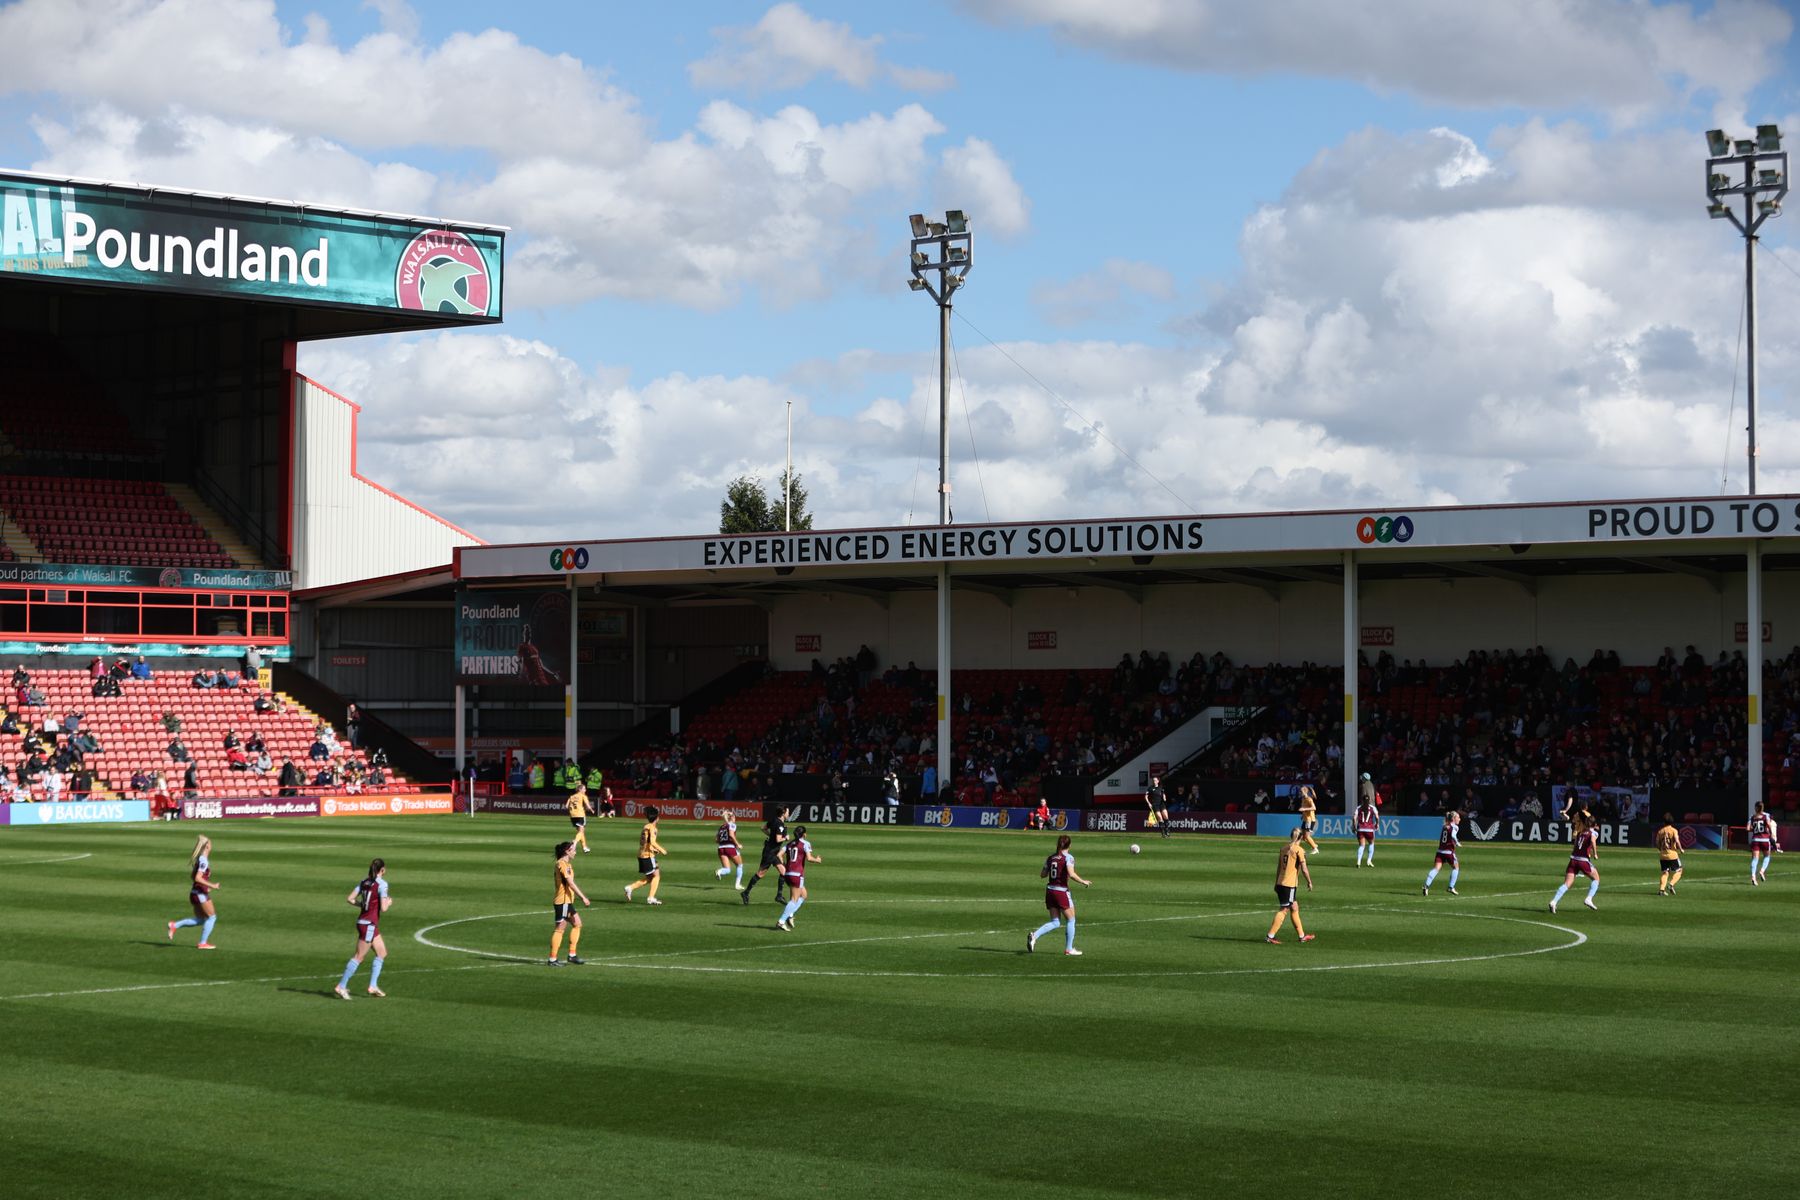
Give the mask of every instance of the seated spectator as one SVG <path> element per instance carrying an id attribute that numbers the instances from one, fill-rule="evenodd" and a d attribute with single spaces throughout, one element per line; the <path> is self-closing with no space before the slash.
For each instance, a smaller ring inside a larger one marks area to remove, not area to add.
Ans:
<path id="1" fill-rule="evenodd" d="M 130 674 L 132 678 L 139 680 L 149 680 L 153 678 L 153 670 L 141 654 L 130 667 Z"/>
<path id="2" fill-rule="evenodd" d="M 296 794 L 296 789 L 303 785 L 305 776 L 291 759 L 285 759 L 278 778 L 279 795 L 286 796 L 292 796 Z"/>
<path id="3" fill-rule="evenodd" d="M 90 661 L 89 667 L 91 678 L 97 679 L 104 675 L 107 670 L 106 665 L 102 657 L 97 656 Z"/>
<path id="4" fill-rule="evenodd" d="M 228 670 L 222 670 L 215 674 L 214 687 L 219 688 L 237 689 L 242 686 L 243 681 L 237 672 Z"/>
<path id="5" fill-rule="evenodd" d="M 21 707 L 43 707 L 46 702 L 45 694 L 42 690 L 34 686 L 27 686 L 19 689 L 19 699 Z"/>
<path id="6" fill-rule="evenodd" d="M 141 794 L 149 791 L 151 786 L 151 776 L 146 771 L 139 769 L 133 773 L 130 784 L 131 790 L 135 793 Z"/>
<path id="7" fill-rule="evenodd" d="M 251 768 L 256 774 L 265 776 L 272 770 L 273 766 L 271 757 L 265 748 L 259 747 Z"/>
<path id="8" fill-rule="evenodd" d="M 172 734 L 178 733 L 182 727 L 182 721 L 180 717 L 171 711 L 166 711 L 162 714 L 161 722 L 165 732 Z"/>
<path id="9" fill-rule="evenodd" d="M 21 732 L 17 716 L 9 709 L 0 710 L 0 735 L 13 735 Z"/>
<path id="10" fill-rule="evenodd" d="M 241 747 L 233 745 L 226 752 L 226 762 L 228 771 L 247 772 L 250 768 L 250 761 Z"/>
<path id="11" fill-rule="evenodd" d="M 367 786 L 378 789 L 387 785 L 387 775 L 385 769 L 379 765 L 373 765 L 368 772 L 366 779 Z"/>
<path id="12" fill-rule="evenodd" d="M 98 677 L 94 680 L 91 689 L 91 695 L 100 698 L 114 698 L 122 696 L 122 688 L 118 678 L 109 674 Z"/>
<path id="13" fill-rule="evenodd" d="M 29 793 L 21 790 L 19 786 L 10 775 L 0 773 L 0 802 L 13 803 L 30 803 L 33 799 Z"/>
<path id="14" fill-rule="evenodd" d="M 79 754 L 84 757 L 102 752 L 102 746 L 91 731 L 84 729 L 77 733 L 71 740 L 71 744 Z"/>
<path id="15" fill-rule="evenodd" d="M 209 669 L 202 669 L 195 672 L 191 678 L 191 687 L 198 689 L 211 689 L 218 687 L 218 679 L 216 673 Z"/>
<path id="16" fill-rule="evenodd" d="M 72 798 L 76 800 L 85 800 L 89 797 L 93 790 L 94 777 L 92 772 L 83 768 L 76 771 L 71 775 L 69 788 Z"/>
<path id="17" fill-rule="evenodd" d="M 10 679 L 11 686 L 16 688 L 29 685 L 32 678 L 21 663 L 15 667 Z"/>
<path id="18" fill-rule="evenodd" d="M 315 734 L 315 738 L 308 749 L 308 758 L 313 761 L 328 761 L 331 753 L 329 747 Z"/>
<path id="19" fill-rule="evenodd" d="M 53 768 L 44 772 L 41 780 L 44 788 L 46 801 L 53 803 L 58 802 L 62 799 L 65 786 L 64 776 Z"/>
<path id="20" fill-rule="evenodd" d="M 173 762 L 190 762 L 190 753 L 177 736 L 166 747 L 167 755 Z"/>
<path id="21" fill-rule="evenodd" d="M 323 767 L 317 772 L 312 781 L 312 786 L 329 788 L 336 787 L 338 782 L 337 774 L 331 762 L 327 761 Z"/>
<path id="22" fill-rule="evenodd" d="M 115 660 L 110 669 L 110 673 L 115 679 L 122 680 L 132 677 L 132 664 L 125 658 L 121 656 Z"/>
<path id="23" fill-rule="evenodd" d="M 166 780 L 161 772 L 154 772 L 151 776 L 150 784 L 151 798 L 151 811 L 153 820 L 159 818 L 170 820 L 176 819 L 180 815 L 179 804 L 172 798 Z"/>
<path id="24" fill-rule="evenodd" d="M 227 730 L 224 736 L 222 748 L 227 750 L 238 747 L 242 744 L 240 738 L 234 730 Z"/>
<path id="25" fill-rule="evenodd" d="M 275 711 L 277 706 L 273 698 L 267 693 L 257 694 L 254 704 L 254 711 L 260 714 L 267 714 Z"/>
<path id="26" fill-rule="evenodd" d="M 266 744 L 260 732 L 254 732 L 244 741 L 244 747 L 247 752 L 254 755 L 265 750 Z"/>

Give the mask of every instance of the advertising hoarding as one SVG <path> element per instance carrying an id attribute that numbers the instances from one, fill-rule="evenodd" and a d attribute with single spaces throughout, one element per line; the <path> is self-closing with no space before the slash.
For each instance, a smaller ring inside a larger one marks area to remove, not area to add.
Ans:
<path id="1" fill-rule="evenodd" d="M 8 822 L 13 825 L 55 825 L 146 821 L 150 820 L 150 806 L 148 800 L 107 800 L 103 801 L 64 801 L 53 803 L 22 803 L 3 806 L 10 810 Z"/>
<path id="2" fill-rule="evenodd" d="M 1034 809 L 978 806 L 921 806 L 914 808 L 914 822 L 919 826 L 941 828 L 979 828 L 1024 830 Z M 1050 829 L 1059 830 L 1080 829 L 1082 814 L 1078 809 L 1050 809 Z"/>
<path id="3" fill-rule="evenodd" d="M 457 682 L 465 684 L 499 684 L 559 689 L 570 679 L 571 651 L 569 632 L 570 594 L 565 590 L 464 590 L 458 593 L 454 669 Z"/>
<path id="4" fill-rule="evenodd" d="M 319 815 L 320 800 L 313 797 L 257 797 L 253 798 L 213 798 L 184 799 L 179 806 L 182 819 L 214 819 L 280 817 L 309 817 Z"/>
<path id="5" fill-rule="evenodd" d="M 336 307 L 414 311 L 457 322 L 489 322 L 501 319 L 504 231 L 375 214 L 335 212 L 286 204 L 0 173 L 0 270 L 42 281 L 310 303 Z"/>
<path id="6" fill-rule="evenodd" d="M 328 817 L 448 814 L 455 811 L 454 798 L 449 794 L 420 793 L 407 795 L 348 795 L 323 797 L 318 800 L 319 815 Z"/>

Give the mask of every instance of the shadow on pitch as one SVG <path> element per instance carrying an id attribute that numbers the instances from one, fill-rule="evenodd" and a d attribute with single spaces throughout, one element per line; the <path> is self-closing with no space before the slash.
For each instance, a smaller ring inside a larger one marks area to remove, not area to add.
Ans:
<path id="1" fill-rule="evenodd" d="M 317 989 L 294 987 L 280 987 L 275 990 L 282 992 L 299 995 L 318 997 L 335 1001 L 340 1000 L 330 988 L 321 988 Z"/>
<path id="2" fill-rule="evenodd" d="M 958 947 L 961 951 L 1007 955 L 1018 957 L 1025 956 L 1031 952 L 1021 949 L 1013 949 L 994 947 L 969 945 Z"/>

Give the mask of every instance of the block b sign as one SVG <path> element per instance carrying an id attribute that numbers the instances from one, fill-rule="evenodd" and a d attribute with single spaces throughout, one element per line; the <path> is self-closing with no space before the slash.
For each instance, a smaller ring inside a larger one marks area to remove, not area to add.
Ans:
<path id="1" fill-rule="evenodd" d="M 1734 624 L 1734 643 L 1741 645 L 1748 645 L 1748 639 L 1749 626 L 1747 622 L 1739 621 Z M 1761 642 L 1766 645 L 1773 642 L 1773 629 L 1772 622 L 1764 621 L 1761 625 Z"/>

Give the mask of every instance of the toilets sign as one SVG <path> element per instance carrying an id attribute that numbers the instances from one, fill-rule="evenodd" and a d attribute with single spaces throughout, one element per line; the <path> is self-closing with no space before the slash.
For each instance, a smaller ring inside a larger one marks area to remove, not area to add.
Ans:
<path id="1" fill-rule="evenodd" d="M 0 174 L 0 272 L 45 280 L 429 313 L 451 321 L 475 322 L 500 320 L 504 230 L 377 215 L 328 211 L 264 201 Z"/>

